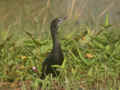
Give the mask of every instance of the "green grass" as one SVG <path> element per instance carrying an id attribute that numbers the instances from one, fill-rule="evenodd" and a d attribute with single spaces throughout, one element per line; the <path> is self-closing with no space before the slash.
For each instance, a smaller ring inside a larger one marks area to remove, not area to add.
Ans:
<path id="1" fill-rule="evenodd" d="M 42 1 L 38 2 L 33 2 L 32 0 L 28 2 L 19 1 L 17 2 L 13 0 L 12 3 L 8 1 L 2 2 L 0 4 L 0 13 L 1 17 L 0 26 L 0 90 L 15 90 L 19 89 L 24 90 L 30 90 L 32 87 L 32 90 L 39 90 L 41 82 L 42 84 L 42 90 L 78 90 L 79 88 L 83 88 L 86 90 L 93 90 L 94 87 L 97 90 L 114 90 L 117 88 L 120 90 L 120 32 L 120 27 L 115 27 L 109 24 L 109 15 L 106 15 L 106 19 L 104 24 L 98 26 L 97 17 L 95 21 L 89 25 L 89 22 L 84 21 L 88 24 L 82 24 L 78 21 L 79 15 L 79 8 L 74 11 L 75 5 L 73 0 L 70 10 L 66 7 L 63 13 L 63 10 L 64 2 L 59 1 L 49 2 Z M 55 78 L 52 78 L 51 75 L 47 76 L 45 80 L 40 80 L 41 70 L 41 64 L 50 52 L 52 48 L 52 43 L 50 34 L 49 29 L 49 23 L 52 17 L 61 16 L 65 16 L 65 15 L 73 17 L 60 26 L 59 31 L 59 36 L 64 54 L 65 60 L 62 66 L 56 66 L 60 72 L 59 76 Z M 31 70 L 34 66 L 38 69 L 35 71 Z M 56 4 L 63 3 L 60 6 L 56 8 Z M 56 10 L 62 13 L 60 14 L 55 14 Z M 87 7 L 85 6 L 81 6 L 82 8 Z M 29 33 L 25 33 L 26 30 Z M 22 7 L 21 9 L 21 5 L 23 5 Z"/>
<path id="2" fill-rule="evenodd" d="M 119 88 L 120 89 L 119 85 L 120 83 L 120 66 L 119 68 L 120 62 L 120 42 L 119 37 L 120 39 L 120 33 L 119 29 L 116 29 L 112 27 L 110 28 L 105 28 L 101 26 L 97 32 L 96 32 L 85 25 L 77 26 L 73 28 L 73 32 L 68 31 L 64 31 L 70 29 L 72 25 L 68 25 L 66 26 L 65 27 L 66 23 L 62 25 L 61 24 L 61 28 L 59 30 L 62 47 L 65 56 L 65 60 L 62 66 L 56 66 L 60 72 L 61 72 L 59 76 L 55 78 L 53 78 L 49 76 L 44 80 L 40 80 L 41 68 L 41 64 L 50 51 L 52 47 L 51 37 L 50 37 L 49 33 L 43 33 L 45 34 L 44 38 L 40 39 L 36 38 L 32 34 L 28 33 L 24 33 L 24 38 L 17 40 L 14 36 L 10 37 L 5 41 L 2 42 L 0 46 L 0 82 L 3 83 L 7 83 L 3 86 L 6 87 L 8 86 L 13 87 L 18 87 L 22 89 L 23 90 L 29 90 L 27 89 L 31 88 L 34 90 L 38 89 L 41 83 L 43 84 L 42 89 L 45 90 L 62 90 L 60 89 L 67 90 L 72 90 L 72 89 L 76 90 L 79 88 L 86 88 L 84 89 L 96 88 L 96 90 L 102 89 L 104 88 L 108 90 L 115 90 L 115 88 Z M 31 68 L 35 66 L 37 68 L 37 72 L 33 71 Z M 63 35 L 61 34 L 64 33 Z"/>

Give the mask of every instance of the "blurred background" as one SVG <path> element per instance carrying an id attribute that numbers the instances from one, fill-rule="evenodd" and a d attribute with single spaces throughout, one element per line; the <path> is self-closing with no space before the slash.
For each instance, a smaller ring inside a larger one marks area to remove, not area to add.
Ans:
<path id="1" fill-rule="evenodd" d="M 0 0 L 0 61 L 1 59 L 0 66 L 0 90 L 40 90 L 38 89 L 41 82 L 39 77 L 41 73 L 41 69 L 43 60 L 47 57 L 51 50 L 52 46 L 50 31 L 50 23 L 54 18 L 67 16 L 69 18 L 60 25 L 58 32 L 61 32 L 58 34 L 63 36 L 59 38 L 65 58 L 65 61 L 62 66 L 59 67 L 61 72 L 60 77 L 54 79 L 50 76 L 45 80 L 43 80 L 43 88 L 42 90 L 73 90 L 77 90 L 81 88 L 85 90 L 118 90 L 120 87 L 120 0 Z M 9 89 L 9 85 L 14 88 L 18 87 L 18 89 Z M 33 70 L 33 66 L 37 68 L 36 70 Z M 27 87 L 30 88 L 32 89 L 27 89 Z M 90 88 L 92 89 L 85 89 Z M 49 88 L 45 89 L 44 88 Z"/>
<path id="2" fill-rule="evenodd" d="M 74 20 L 77 22 L 75 23 L 83 24 L 87 24 L 91 25 L 103 23 L 105 18 L 105 15 L 109 13 L 110 23 L 116 26 L 120 26 L 120 0 L 0 0 L 0 40 L 4 39 L 9 33 L 17 33 L 16 36 L 22 35 L 23 30 L 24 31 L 28 31 L 33 33 L 36 35 L 38 35 L 48 29 L 47 27 L 48 27 L 50 22 L 53 18 L 58 17 L 68 16 L 69 19 Z"/>

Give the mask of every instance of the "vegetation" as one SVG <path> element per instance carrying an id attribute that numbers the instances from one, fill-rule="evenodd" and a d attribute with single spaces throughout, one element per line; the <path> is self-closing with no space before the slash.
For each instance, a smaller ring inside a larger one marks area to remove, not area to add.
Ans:
<path id="1" fill-rule="evenodd" d="M 120 90 L 120 27 L 115 27 L 109 23 L 109 15 L 106 15 L 105 22 L 104 24 L 100 25 L 97 23 L 96 25 L 97 19 L 92 25 L 86 24 L 80 24 L 78 20 L 79 15 L 76 16 L 77 9 L 74 15 L 77 17 L 71 19 L 71 17 L 74 17 L 72 13 L 74 9 L 75 4 L 75 0 L 73 0 L 72 8 L 69 13 L 69 19 L 60 26 L 59 31 L 59 36 L 64 54 L 65 60 L 62 66 L 55 65 L 52 67 L 57 67 L 60 72 L 60 76 L 53 78 L 51 75 L 47 76 L 45 80 L 40 80 L 41 70 L 41 64 L 50 52 L 52 48 L 52 43 L 49 28 L 49 23 L 47 23 L 49 18 L 53 17 L 53 13 L 49 15 L 49 11 L 55 10 L 53 12 L 57 11 L 53 3 L 53 7 L 49 7 L 53 2 L 48 1 L 48 3 L 43 2 L 44 5 L 37 4 L 41 7 L 35 7 L 31 9 L 27 5 L 27 1 L 25 5 L 20 1 L 13 5 L 17 7 L 20 2 L 24 6 L 24 10 L 21 9 L 19 10 L 24 12 L 18 12 L 14 13 L 16 17 L 11 17 L 13 13 L 9 13 L 12 11 L 8 10 L 10 12 L 2 18 L 5 21 L 8 15 L 9 21 L 8 19 L 9 23 L 6 22 L 5 25 L 1 22 L 0 28 L 1 32 L 0 33 L 0 90 L 31 90 L 29 89 L 36 90 L 40 90 L 40 88 L 43 90 L 78 90 L 81 88 L 87 90 L 113 90 L 117 89 Z M 35 13 L 40 10 L 36 8 L 41 8 L 41 13 Z M 105 11 L 99 15 L 99 17 L 103 15 Z M 61 2 L 57 1 L 55 2 L 59 4 Z M 8 6 L 8 8 L 14 8 L 9 6 Z M 46 16 L 41 19 L 42 16 Z M 13 19 L 14 23 L 11 23 Z M 34 4 L 31 4 L 31 8 L 32 6 Z M 43 84 L 41 88 L 41 83 Z M 62 12 L 62 8 L 60 11 Z M 2 28 L 5 27 L 5 29 Z M 54 15 L 57 16 L 59 15 Z"/>
<path id="2" fill-rule="evenodd" d="M 95 32 L 95 30 L 91 30 L 91 28 L 86 25 L 76 25 L 76 26 L 73 30 L 73 31 L 68 33 L 68 28 L 66 28 L 73 25 L 67 25 L 67 20 L 61 27 L 59 31 L 60 35 L 60 38 L 62 34 L 61 42 L 65 57 L 65 61 L 62 66 L 55 66 L 53 67 L 58 67 L 58 69 L 61 73 L 59 77 L 53 78 L 49 76 L 44 80 L 40 80 L 41 68 L 41 63 L 48 54 L 52 47 L 52 43 L 51 41 L 50 34 L 49 33 L 45 33 L 46 37 L 43 39 L 44 40 L 35 38 L 32 34 L 28 32 L 24 32 L 26 36 L 21 44 L 16 41 L 13 40 L 15 40 L 14 35 L 12 38 L 11 36 L 1 43 L 0 48 L 0 61 L 1 59 L 0 66 L 0 77 L 1 85 L 5 87 L 6 85 L 9 86 L 8 83 L 12 87 L 19 87 L 23 89 L 32 88 L 35 90 L 40 87 L 40 83 L 43 83 L 42 89 L 45 90 L 45 89 L 52 90 L 69 90 L 81 88 L 88 88 L 86 89 L 95 88 L 97 89 L 102 88 L 111 89 L 120 88 L 119 86 L 120 82 L 119 83 L 120 77 L 120 66 L 119 68 L 120 60 L 120 39 L 119 41 L 120 36 L 119 29 L 114 29 L 116 28 L 111 27 L 107 27 L 107 23 L 110 26 L 106 18 L 106 24 L 101 26 L 100 26 L 99 30 Z M 64 29 L 66 29 L 66 33 Z"/>

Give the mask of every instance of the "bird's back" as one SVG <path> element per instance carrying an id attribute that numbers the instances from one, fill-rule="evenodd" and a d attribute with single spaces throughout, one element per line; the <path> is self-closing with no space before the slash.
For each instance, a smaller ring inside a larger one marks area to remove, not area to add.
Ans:
<path id="1" fill-rule="evenodd" d="M 64 59 L 64 54 L 63 56 L 62 52 L 57 53 L 55 52 L 51 52 L 45 60 L 44 60 L 42 65 L 43 65 L 42 69 L 42 73 L 41 77 L 45 77 L 45 75 L 47 75 L 51 73 L 52 73 L 53 76 L 57 76 L 55 75 L 59 72 L 57 72 L 55 67 L 52 66 L 55 65 L 61 65 L 62 64 Z"/>

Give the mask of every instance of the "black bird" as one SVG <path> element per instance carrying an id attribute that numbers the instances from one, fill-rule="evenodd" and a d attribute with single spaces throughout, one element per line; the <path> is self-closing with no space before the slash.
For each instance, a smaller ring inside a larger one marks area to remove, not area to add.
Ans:
<path id="1" fill-rule="evenodd" d="M 59 73 L 56 69 L 56 68 L 51 66 L 56 65 L 62 65 L 62 64 L 64 60 L 64 56 L 62 52 L 61 46 L 59 42 L 57 33 L 59 25 L 67 18 L 65 17 L 63 18 L 57 18 L 52 21 L 50 27 L 53 44 L 53 47 L 51 52 L 45 60 L 43 61 L 42 66 L 42 72 L 41 79 L 44 79 L 46 75 L 51 74 L 52 74 L 53 77 L 57 76 Z"/>

